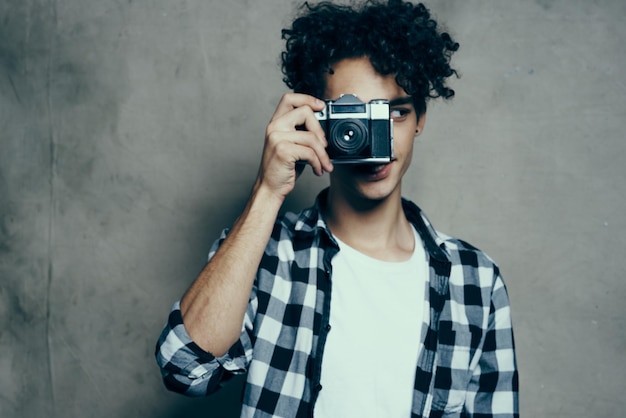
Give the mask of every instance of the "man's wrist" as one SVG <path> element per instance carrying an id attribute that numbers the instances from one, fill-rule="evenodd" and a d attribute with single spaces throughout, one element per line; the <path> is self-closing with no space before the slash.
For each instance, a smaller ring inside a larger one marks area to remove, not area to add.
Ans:
<path id="1" fill-rule="evenodd" d="M 259 180 L 257 180 L 253 188 L 250 200 L 250 209 L 258 203 L 261 203 L 265 211 L 278 213 L 285 199 L 285 196 L 267 187 Z"/>
<path id="2" fill-rule="evenodd" d="M 285 199 L 285 195 L 278 191 L 274 190 L 268 186 L 259 179 L 256 181 L 252 191 L 252 199 L 260 199 L 269 203 L 276 205 L 281 206 Z"/>

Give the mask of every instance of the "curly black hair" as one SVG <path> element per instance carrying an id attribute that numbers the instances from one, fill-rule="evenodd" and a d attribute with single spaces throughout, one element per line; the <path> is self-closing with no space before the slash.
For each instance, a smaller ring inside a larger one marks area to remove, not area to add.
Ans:
<path id="1" fill-rule="evenodd" d="M 286 42 L 286 47 L 281 56 L 284 82 L 297 93 L 305 93 L 323 99 L 327 74 L 332 73 L 332 65 L 345 58 L 369 57 L 374 69 L 382 75 L 394 74 L 397 82 L 413 99 L 418 116 L 426 111 L 426 100 L 441 97 L 448 99 L 454 97 L 454 90 L 445 85 L 447 77 L 459 75 L 450 65 L 451 55 L 460 47 L 448 33 L 440 31 L 437 23 L 423 4 L 415 4 L 402 0 L 368 0 L 360 5 L 346 6 L 325 1 L 315 4 L 304 3 L 301 8 L 302 14 L 294 20 L 291 27 L 282 30 L 282 37 Z"/>

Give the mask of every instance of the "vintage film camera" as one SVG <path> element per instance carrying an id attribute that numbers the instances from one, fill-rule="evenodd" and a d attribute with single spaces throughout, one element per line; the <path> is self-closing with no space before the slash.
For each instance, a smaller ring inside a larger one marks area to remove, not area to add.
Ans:
<path id="1" fill-rule="evenodd" d="M 365 103 L 352 94 L 343 94 L 336 100 L 327 100 L 325 110 L 315 113 L 325 132 L 328 143 L 327 151 L 333 163 L 386 163 L 393 160 L 393 121 L 390 117 L 390 106 L 387 100 L 375 100 Z"/>

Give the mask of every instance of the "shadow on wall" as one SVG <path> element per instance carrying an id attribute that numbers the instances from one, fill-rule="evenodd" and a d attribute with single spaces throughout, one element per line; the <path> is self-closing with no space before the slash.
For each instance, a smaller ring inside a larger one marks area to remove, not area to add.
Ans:
<path id="1" fill-rule="evenodd" d="M 189 398 L 176 394 L 166 397 L 171 401 L 168 405 L 164 407 L 164 412 L 155 418 L 175 418 L 184 417 L 189 418 L 200 417 L 204 418 L 208 416 L 218 418 L 238 418 L 240 414 L 241 396 L 245 380 L 245 376 L 238 376 L 232 380 L 217 392 L 206 398 Z"/>

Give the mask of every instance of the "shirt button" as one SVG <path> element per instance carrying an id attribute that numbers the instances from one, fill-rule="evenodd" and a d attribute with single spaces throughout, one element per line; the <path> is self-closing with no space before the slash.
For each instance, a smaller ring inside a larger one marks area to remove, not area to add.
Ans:
<path id="1" fill-rule="evenodd" d="M 320 392 L 322 390 L 323 386 L 321 384 L 317 384 L 315 387 L 315 391 L 318 392 Z"/>
<path id="2" fill-rule="evenodd" d="M 330 324 L 327 324 L 325 327 L 325 331 L 327 332 L 331 332 L 330 331 L 332 328 Z"/>

